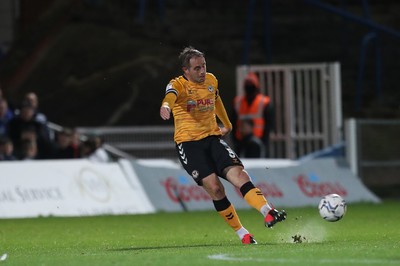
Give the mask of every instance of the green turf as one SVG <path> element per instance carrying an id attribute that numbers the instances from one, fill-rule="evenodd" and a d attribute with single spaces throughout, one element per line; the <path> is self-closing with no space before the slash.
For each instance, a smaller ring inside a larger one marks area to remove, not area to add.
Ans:
<path id="1" fill-rule="evenodd" d="M 234 233 L 215 212 L 163 213 L 148 215 L 118 216 L 71 218 L 47 218 L 0 220 L 0 255 L 7 253 L 7 260 L 0 261 L 0 265 L 241 265 L 245 264 L 256 265 L 400 265 L 400 202 L 386 202 L 378 205 L 366 204 L 349 205 L 347 214 L 341 221 L 333 223 L 322 220 L 315 208 L 300 208 L 288 209 L 288 219 L 283 223 L 276 225 L 274 229 L 267 229 L 263 226 L 261 215 L 253 210 L 238 210 L 242 222 L 255 236 L 259 245 L 243 246 Z M 292 235 L 302 235 L 303 243 L 293 243 Z"/>

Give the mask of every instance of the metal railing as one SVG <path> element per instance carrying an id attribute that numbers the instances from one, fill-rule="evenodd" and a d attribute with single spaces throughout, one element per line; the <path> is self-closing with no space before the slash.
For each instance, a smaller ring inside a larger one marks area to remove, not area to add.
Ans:
<path id="1" fill-rule="evenodd" d="M 174 128 L 171 126 L 145 126 L 135 127 L 97 127 L 93 128 L 87 127 L 79 127 L 77 129 L 80 134 L 89 136 L 94 135 L 101 137 L 103 141 L 118 150 L 137 158 L 176 158 L 175 145 L 173 140 Z"/>
<path id="2" fill-rule="evenodd" d="M 390 119 L 348 119 L 346 122 L 346 156 L 353 172 L 365 180 L 374 180 L 374 182 L 382 182 L 382 176 L 390 177 L 393 180 L 397 180 L 400 184 L 400 178 L 399 174 L 400 166 L 400 153 L 399 149 L 400 145 L 400 120 Z"/>
<path id="3" fill-rule="evenodd" d="M 340 77 L 340 63 L 312 63 L 308 64 L 264 65 L 237 66 L 237 95 L 242 95 L 245 76 L 250 71 L 257 73 L 260 78 L 260 84 L 261 92 L 269 96 L 274 107 L 275 121 L 270 137 L 269 153 L 271 158 L 284 158 L 295 159 L 316 151 L 323 149 L 341 142 L 342 138 L 341 82 Z"/>

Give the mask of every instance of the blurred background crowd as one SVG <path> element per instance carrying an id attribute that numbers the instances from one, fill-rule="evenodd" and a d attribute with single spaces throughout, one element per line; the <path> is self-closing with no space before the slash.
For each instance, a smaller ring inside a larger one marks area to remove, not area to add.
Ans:
<path id="1" fill-rule="evenodd" d="M 10 103 L 0 92 L 0 161 L 28 160 L 43 159 L 63 159 L 88 158 L 93 161 L 102 162 L 106 162 L 110 160 L 106 151 L 102 149 L 102 142 L 100 138 L 96 136 L 92 136 L 83 138 L 75 128 L 64 128 L 59 131 L 54 131 L 50 129 L 48 125 L 47 116 L 39 110 L 39 99 L 35 92 L 27 92 L 19 104 Z"/>

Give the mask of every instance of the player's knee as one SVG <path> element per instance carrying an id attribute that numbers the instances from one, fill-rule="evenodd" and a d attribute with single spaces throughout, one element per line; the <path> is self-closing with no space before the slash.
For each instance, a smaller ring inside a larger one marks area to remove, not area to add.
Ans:
<path id="1" fill-rule="evenodd" d="M 225 192 L 223 187 L 221 186 L 223 185 L 215 184 L 210 187 L 209 188 L 209 193 L 211 193 L 212 194 L 214 198 L 221 198 L 225 197 Z"/>
<path id="2" fill-rule="evenodd" d="M 223 174 L 226 178 L 233 177 L 240 177 L 241 175 L 244 170 L 242 166 L 235 165 L 237 166 L 231 166 L 227 167 L 224 169 Z"/>
<path id="3" fill-rule="evenodd" d="M 241 179 L 250 180 L 250 177 L 246 170 L 245 170 L 242 168 L 239 174 L 239 176 Z"/>
<path id="4" fill-rule="evenodd" d="M 225 197 L 225 192 L 224 188 L 222 184 L 218 179 L 219 178 L 205 178 L 203 181 L 203 188 L 206 190 L 213 200 L 218 199 Z"/>
<path id="5" fill-rule="evenodd" d="M 244 167 L 237 166 L 230 168 L 227 174 L 227 180 L 232 183 L 235 187 L 239 188 L 244 184 L 250 181 L 250 178 L 247 172 L 242 168 Z"/>

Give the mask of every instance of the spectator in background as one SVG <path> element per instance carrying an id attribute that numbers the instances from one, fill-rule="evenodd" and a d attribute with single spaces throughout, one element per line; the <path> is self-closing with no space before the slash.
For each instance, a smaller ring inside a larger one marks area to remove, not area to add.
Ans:
<path id="1" fill-rule="evenodd" d="M 253 135 L 261 140 L 265 147 L 265 156 L 268 156 L 269 144 L 269 135 L 274 123 L 273 118 L 272 105 L 268 96 L 263 95 L 260 91 L 260 85 L 258 76 L 255 73 L 251 72 L 246 76 L 244 83 L 244 89 L 245 93 L 244 95 L 236 96 L 234 100 L 234 106 L 232 116 L 234 134 L 233 135 L 233 139 L 235 150 L 238 151 L 239 147 L 244 145 L 240 143 L 243 141 L 243 137 L 241 133 L 241 124 L 244 119 L 251 119 L 253 122 Z"/>
<path id="2" fill-rule="evenodd" d="M 237 153 L 238 151 L 239 156 L 246 158 L 264 158 L 265 156 L 265 147 L 263 143 L 258 137 L 254 136 L 253 131 L 254 124 L 252 119 L 245 119 L 241 121 L 240 128 L 241 126 L 240 131 L 242 138 L 237 148 Z"/>
<path id="3" fill-rule="evenodd" d="M 35 111 L 34 107 L 28 102 L 23 102 L 21 109 L 19 114 L 9 121 L 7 129 L 8 134 L 12 141 L 16 150 L 17 154 L 21 154 L 22 150 L 22 139 L 28 138 L 34 141 L 33 136 L 35 136 L 38 147 L 38 157 L 41 159 L 46 159 L 50 158 L 51 154 L 51 141 L 47 133 L 47 129 L 44 124 L 38 122 L 34 119 Z M 27 134 L 31 137 L 26 137 Z"/>
<path id="4" fill-rule="evenodd" d="M 65 128 L 62 131 L 58 132 L 57 131 L 54 150 L 54 154 L 53 158 L 56 159 L 65 159 L 78 158 L 79 154 L 76 153 L 76 149 L 73 145 L 72 140 L 72 130 Z"/>
<path id="5" fill-rule="evenodd" d="M 33 160 L 38 159 L 38 150 L 37 143 L 34 141 L 30 139 L 23 139 L 21 143 L 22 149 L 21 160 Z"/>
<path id="6" fill-rule="evenodd" d="M 0 98 L 2 98 L 6 100 L 7 100 L 8 109 L 14 114 L 15 113 L 15 109 L 13 103 L 5 96 L 4 91 L 2 88 L 1 83 L 0 84 Z"/>
<path id="7" fill-rule="evenodd" d="M 77 129 L 75 128 L 74 127 L 71 131 L 71 146 L 73 147 L 74 151 L 74 158 L 80 158 L 81 154 L 80 155 L 81 140 L 81 136 Z"/>
<path id="8" fill-rule="evenodd" d="M 35 111 L 34 118 L 37 122 L 39 122 L 43 124 L 46 124 L 48 120 L 47 121 L 47 116 L 39 111 L 39 100 L 37 94 L 33 92 L 27 92 L 24 97 L 23 102 L 27 102 L 31 104 Z"/>
<path id="9" fill-rule="evenodd" d="M 0 137 L 0 161 L 10 161 L 17 160 L 17 159 L 14 155 L 14 147 L 12 141 L 7 137 Z"/>
<path id="10" fill-rule="evenodd" d="M 36 144 L 36 148 L 38 145 L 38 139 L 37 134 L 35 128 L 31 127 L 32 126 L 28 126 L 24 128 L 23 128 L 21 132 L 19 142 L 17 147 L 16 152 L 18 158 L 22 159 L 26 156 L 26 152 L 28 145 L 29 147 L 28 142 L 32 142 Z M 36 159 L 38 159 L 38 154 L 35 155 Z M 25 146 L 24 148 L 24 144 L 25 142 Z"/>
<path id="11" fill-rule="evenodd" d="M 111 162 L 110 158 L 108 154 L 102 146 L 102 142 L 100 138 L 96 136 L 92 137 L 91 137 L 83 142 L 81 145 L 81 157 L 89 159 L 90 161 L 97 162 Z"/>
<path id="12" fill-rule="evenodd" d="M 49 138 L 54 141 L 55 139 L 55 137 L 53 133 L 49 128 L 47 124 L 48 122 L 47 116 L 39 110 L 39 99 L 36 93 L 32 92 L 29 92 L 25 94 L 23 101 L 31 104 L 35 110 L 34 119 L 38 122 L 44 125 L 44 127 Z"/>
<path id="13" fill-rule="evenodd" d="M 4 97 L 3 99 L 0 95 L 0 136 L 7 136 L 7 125 L 10 120 L 14 117 L 14 113 L 9 109 L 7 100 Z"/>

